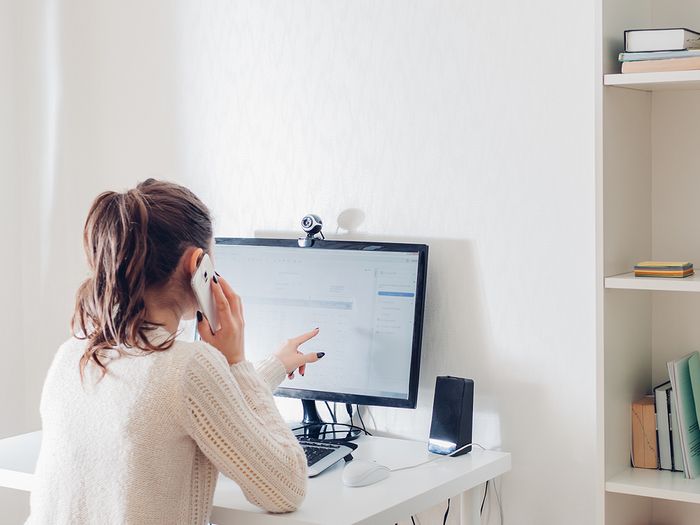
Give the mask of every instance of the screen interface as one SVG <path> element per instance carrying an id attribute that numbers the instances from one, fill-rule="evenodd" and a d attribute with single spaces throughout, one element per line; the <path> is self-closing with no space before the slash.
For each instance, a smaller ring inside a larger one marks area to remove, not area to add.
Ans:
<path id="1" fill-rule="evenodd" d="M 296 374 L 293 380 L 286 379 L 280 386 L 315 391 L 408 399 L 419 258 L 418 252 L 395 252 L 216 244 L 215 267 L 242 298 L 245 321 L 245 357 L 253 362 L 263 359 L 276 351 L 284 340 L 319 327 L 319 335 L 300 347 L 304 353 L 324 351 L 326 355 L 316 363 L 307 367 L 305 377 Z"/>

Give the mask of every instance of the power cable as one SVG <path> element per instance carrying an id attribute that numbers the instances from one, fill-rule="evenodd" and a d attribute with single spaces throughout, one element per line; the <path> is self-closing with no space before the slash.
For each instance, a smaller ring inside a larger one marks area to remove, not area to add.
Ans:
<path id="1" fill-rule="evenodd" d="M 447 508 L 444 515 L 443 520 L 443 525 L 446 525 L 450 509 L 450 505 L 451 499 L 448 499 L 447 502 Z"/>

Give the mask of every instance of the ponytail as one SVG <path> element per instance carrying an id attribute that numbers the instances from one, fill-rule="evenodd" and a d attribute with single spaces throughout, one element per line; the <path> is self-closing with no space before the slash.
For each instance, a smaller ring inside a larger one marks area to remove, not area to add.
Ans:
<path id="1" fill-rule="evenodd" d="M 184 187 L 171 183 L 149 179 L 126 193 L 104 192 L 96 198 L 88 214 L 84 230 L 83 241 L 90 273 L 77 292 L 75 310 L 71 324 L 73 335 L 88 342 L 80 363 L 81 378 L 88 363 L 93 361 L 105 374 L 106 366 L 101 359 L 104 350 L 136 347 L 148 351 L 162 351 L 172 347 L 174 337 L 156 345 L 149 342 L 148 333 L 159 325 L 147 320 L 144 297 L 148 287 L 165 284 L 172 275 L 185 249 L 194 246 L 207 250 L 212 236 L 211 220 L 208 210 L 195 195 Z"/>

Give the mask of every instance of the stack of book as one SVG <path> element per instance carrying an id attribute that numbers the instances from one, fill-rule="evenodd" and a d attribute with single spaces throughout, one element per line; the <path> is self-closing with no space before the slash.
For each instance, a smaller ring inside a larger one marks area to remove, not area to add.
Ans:
<path id="1" fill-rule="evenodd" d="M 656 387 L 652 396 L 646 396 L 632 404 L 632 467 L 647 468 L 684 472 L 686 478 L 694 479 L 700 475 L 700 428 L 697 423 L 700 419 L 700 352 L 694 352 L 667 364 L 670 380 Z"/>
<path id="2" fill-rule="evenodd" d="M 657 440 L 657 456 L 658 468 L 662 470 L 679 471 L 685 471 L 678 421 L 676 400 L 673 395 L 672 383 L 668 381 L 654 388 L 654 393 L 652 397 L 655 414 L 655 433 Z"/>
<path id="3" fill-rule="evenodd" d="M 690 262 L 669 262 L 645 261 L 637 264 L 634 268 L 634 273 L 635 277 L 653 277 L 676 278 L 682 278 L 690 276 L 694 274 L 693 264 Z"/>
<path id="4" fill-rule="evenodd" d="M 684 28 L 672 28 L 670 29 L 648 29 L 628 30 L 624 32 L 625 51 L 619 55 L 619 59 L 622 64 L 622 73 L 637 73 L 700 70 L 700 33 Z"/>

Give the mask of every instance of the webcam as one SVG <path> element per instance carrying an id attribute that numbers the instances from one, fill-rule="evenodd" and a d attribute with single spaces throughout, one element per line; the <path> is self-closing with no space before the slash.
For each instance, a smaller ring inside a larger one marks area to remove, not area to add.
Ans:
<path id="1" fill-rule="evenodd" d="M 312 214 L 307 214 L 302 218 L 301 223 L 303 230 L 309 235 L 314 235 L 321 232 L 322 228 L 322 221 L 320 217 L 316 215 Z"/>
<path id="2" fill-rule="evenodd" d="M 324 239 L 324 236 L 322 232 L 322 228 L 323 224 L 321 219 L 318 215 L 312 214 L 307 214 L 302 218 L 301 223 L 302 228 L 306 234 L 306 237 L 300 238 L 298 240 L 299 247 L 311 247 L 316 239 Z"/>

